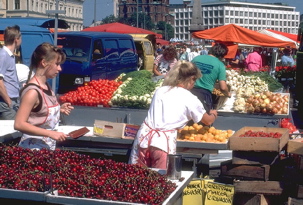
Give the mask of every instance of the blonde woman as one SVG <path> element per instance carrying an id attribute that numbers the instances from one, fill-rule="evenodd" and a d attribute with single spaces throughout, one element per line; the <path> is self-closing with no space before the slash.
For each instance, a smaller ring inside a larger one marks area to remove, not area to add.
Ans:
<path id="1" fill-rule="evenodd" d="M 176 149 L 177 129 L 182 128 L 191 120 L 195 122 L 202 122 L 207 125 L 213 124 L 217 116 L 217 112 L 215 110 L 211 110 L 210 114 L 207 114 L 200 100 L 189 91 L 193 87 L 196 80 L 201 77 L 201 72 L 195 65 L 190 62 L 184 61 L 178 61 L 174 67 L 168 73 L 165 78 L 163 84 L 155 93 L 147 115 L 138 132 L 132 150 L 129 163 L 134 164 L 141 164 L 141 165 L 153 168 L 166 169 L 167 154 L 176 154 Z"/>

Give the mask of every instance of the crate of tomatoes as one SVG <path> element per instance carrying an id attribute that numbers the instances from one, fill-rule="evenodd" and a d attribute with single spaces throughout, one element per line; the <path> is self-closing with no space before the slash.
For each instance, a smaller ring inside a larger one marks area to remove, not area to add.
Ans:
<path id="1" fill-rule="evenodd" d="M 289 139 L 289 130 L 286 128 L 281 128 L 261 127 L 244 127 L 234 133 L 229 139 L 229 149 L 239 151 L 267 151 L 280 152 L 286 145 Z"/>

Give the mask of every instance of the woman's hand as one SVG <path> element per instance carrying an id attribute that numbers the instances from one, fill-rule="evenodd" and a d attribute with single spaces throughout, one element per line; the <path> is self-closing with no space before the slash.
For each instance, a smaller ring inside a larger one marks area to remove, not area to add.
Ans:
<path id="1" fill-rule="evenodd" d="M 65 141 L 68 136 L 65 134 L 61 132 L 53 131 L 50 133 L 50 137 L 55 140 L 58 141 Z"/>
<path id="2" fill-rule="evenodd" d="M 75 109 L 74 108 L 71 104 L 72 103 L 65 103 L 61 105 L 60 112 L 65 114 L 68 115 L 70 114 L 71 110 Z"/>

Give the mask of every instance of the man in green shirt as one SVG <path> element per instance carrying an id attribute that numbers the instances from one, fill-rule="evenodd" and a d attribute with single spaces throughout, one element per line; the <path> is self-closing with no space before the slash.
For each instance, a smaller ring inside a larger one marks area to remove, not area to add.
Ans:
<path id="1" fill-rule="evenodd" d="M 228 52 L 227 46 L 221 43 L 216 43 L 209 51 L 208 55 L 200 55 L 194 58 L 191 62 L 195 64 L 202 72 L 202 77 L 199 79 L 197 79 L 194 88 L 190 91 L 198 97 L 203 104 L 208 114 L 210 110 L 213 109 L 212 94 L 216 81 L 219 83 L 220 90 L 225 94 L 230 96 L 230 94 L 226 82 L 226 70 L 225 66 L 222 61 L 224 57 Z"/>

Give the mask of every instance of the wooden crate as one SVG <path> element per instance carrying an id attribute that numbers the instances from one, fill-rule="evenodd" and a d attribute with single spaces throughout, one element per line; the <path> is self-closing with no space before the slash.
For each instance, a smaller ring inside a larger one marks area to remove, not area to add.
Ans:
<path id="1" fill-rule="evenodd" d="M 234 133 L 229 139 L 229 149 L 231 150 L 242 151 L 269 151 L 278 152 L 282 150 L 286 145 L 289 139 L 289 130 L 285 128 L 281 128 L 261 127 L 244 127 Z M 253 131 L 274 132 L 278 132 L 282 134 L 283 135 L 279 138 L 259 137 L 238 137 L 243 134 L 247 131 L 249 131 L 249 130 Z"/>
<path id="2" fill-rule="evenodd" d="M 233 205 L 284 205 L 284 202 L 287 202 L 287 198 L 284 197 L 280 195 L 271 195 L 255 194 L 237 193 L 235 193 L 233 203 Z"/>
<path id="3" fill-rule="evenodd" d="M 247 193 L 254 194 L 273 195 L 281 195 L 283 191 L 283 183 L 279 181 L 243 181 L 237 180 L 239 181 L 234 181 L 235 192 L 238 193 Z"/>
<path id="4" fill-rule="evenodd" d="M 232 156 L 232 163 L 235 164 L 247 164 L 251 165 L 255 164 L 264 165 L 269 165 L 273 164 L 277 161 L 279 160 L 279 152 L 264 152 L 246 151 L 233 151 Z"/>
<path id="5" fill-rule="evenodd" d="M 228 176 L 243 180 L 261 180 L 265 181 L 269 180 L 270 166 L 268 165 L 240 165 L 232 164 L 231 162 L 229 163 L 221 163 L 221 175 L 219 176 L 225 175 L 223 176 Z"/>
<path id="6" fill-rule="evenodd" d="M 287 152 L 293 154 L 303 155 L 303 138 L 299 138 L 297 139 L 293 139 L 288 141 L 287 148 Z"/>
<path id="7" fill-rule="evenodd" d="M 290 197 L 288 199 L 287 205 L 302 205 L 303 203 L 303 199 L 299 199 Z"/>

